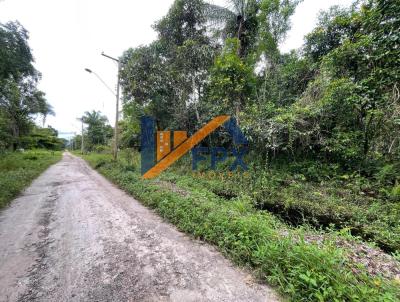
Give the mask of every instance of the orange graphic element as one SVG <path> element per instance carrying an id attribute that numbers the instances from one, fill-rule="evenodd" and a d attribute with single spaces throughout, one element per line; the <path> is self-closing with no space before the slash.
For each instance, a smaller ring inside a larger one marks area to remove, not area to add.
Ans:
<path id="1" fill-rule="evenodd" d="M 187 139 L 187 132 L 185 131 L 174 131 L 173 138 L 174 143 L 173 146 L 174 150 L 176 148 Z"/>
<path id="2" fill-rule="evenodd" d="M 170 131 L 157 131 L 157 161 L 159 161 L 171 152 L 171 138 Z"/>
<path id="3" fill-rule="evenodd" d="M 157 176 L 185 154 L 204 139 L 206 137 L 231 118 L 228 116 L 218 116 L 211 121 L 203 127 L 173 151 L 169 154 L 157 164 L 145 173 L 143 176 L 144 179 L 149 179 L 153 178 Z"/>

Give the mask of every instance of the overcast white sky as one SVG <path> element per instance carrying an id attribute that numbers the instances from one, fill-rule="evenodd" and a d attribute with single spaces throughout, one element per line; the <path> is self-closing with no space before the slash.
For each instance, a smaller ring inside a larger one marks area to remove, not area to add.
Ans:
<path id="1" fill-rule="evenodd" d="M 115 98 L 94 75 L 85 72 L 83 68 L 89 68 L 99 74 L 110 87 L 115 88 L 117 67 L 114 62 L 105 58 L 100 55 L 102 51 L 117 58 L 127 48 L 149 43 L 155 39 L 156 35 L 150 25 L 166 14 L 173 0 L 16 0 L 0 0 L 0 23 L 17 20 L 31 33 L 29 42 L 35 58 L 35 66 L 42 74 L 42 79 L 39 86 L 46 94 L 56 113 L 56 117 L 49 117 L 47 123 L 61 132 L 80 132 L 80 124 L 75 120 L 86 111 L 99 110 L 106 114 L 111 124 L 115 117 Z M 305 0 L 298 7 L 295 14 L 292 18 L 292 29 L 289 33 L 287 38 L 281 46 L 281 50 L 286 52 L 302 45 L 304 35 L 312 30 L 316 23 L 318 12 L 326 9 L 333 5 L 349 6 L 353 0 Z M 225 0 L 214 0 L 215 4 L 225 4 Z"/>

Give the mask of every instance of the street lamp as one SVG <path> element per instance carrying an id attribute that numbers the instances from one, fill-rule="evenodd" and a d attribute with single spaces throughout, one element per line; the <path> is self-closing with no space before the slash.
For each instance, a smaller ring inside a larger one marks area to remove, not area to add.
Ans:
<path id="1" fill-rule="evenodd" d="M 102 52 L 101 55 L 116 62 L 117 62 L 118 66 L 117 79 L 117 83 L 116 102 L 116 117 L 114 133 L 115 140 L 114 145 L 114 160 L 117 160 L 118 152 L 118 129 L 119 109 L 119 95 L 120 77 L 121 65 L 119 60 L 110 56 L 107 55 Z"/>
<path id="2" fill-rule="evenodd" d="M 89 73 L 94 74 L 103 84 L 115 97 L 116 95 L 113 89 L 109 87 L 103 79 L 95 72 L 88 68 L 85 68 L 84 70 Z"/>
<path id="3" fill-rule="evenodd" d="M 116 115 L 114 133 L 114 147 L 113 154 L 114 160 L 117 160 L 118 152 L 118 130 L 119 110 L 119 96 L 120 76 L 120 70 L 121 70 L 120 66 L 120 61 L 117 59 L 103 53 L 100 55 L 102 55 L 108 58 L 117 62 L 118 64 L 117 85 L 117 90 L 116 95 L 114 92 L 97 74 L 90 69 L 89 68 L 85 68 L 85 72 L 86 71 L 95 75 L 107 88 L 107 89 L 111 91 L 116 98 Z"/>

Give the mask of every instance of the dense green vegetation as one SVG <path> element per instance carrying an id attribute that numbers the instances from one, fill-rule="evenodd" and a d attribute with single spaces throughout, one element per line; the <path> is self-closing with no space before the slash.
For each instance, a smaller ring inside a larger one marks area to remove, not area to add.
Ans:
<path id="1" fill-rule="evenodd" d="M 216 245 L 223 253 L 239 264 L 252 268 L 258 278 L 276 286 L 293 301 L 396 301 L 400 298 L 399 281 L 380 276 L 376 272 L 372 273 L 351 257 L 359 241 L 345 232 L 322 232 L 306 228 L 298 228 L 290 227 L 266 211 L 259 211 L 254 207 L 252 197 L 243 191 L 240 195 L 226 199 L 213 191 L 212 185 L 217 185 L 216 181 L 209 181 L 196 174 L 195 179 L 189 173 L 181 174 L 175 170 L 164 173 L 159 180 L 141 180 L 139 156 L 125 151 L 118 162 L 113 161 L 111 154 L 89 154 L 83 156 L 91 165 L 122 188 L 140 200 L 146 205 L 155 209 L 161 215 L 176 225 L 181 230 Z"/>
<path id="2" fill-rule="evenodd" d="M 138 126 L 138 117 L 146 113 L 157 118 L 159 129 L 184 129 L 192 133 L 219 113 L 234 115 L 249 139 L 255 160 L 261 166 L 281 159 L 289 164 L 306 159 L 311 163 L 318 161 L 336 165 L 341 169 L 367 177 L 384 173 L 390 165 L 394 175 L 399 175 L 400 125 L 399 63 L 400 5 L 394 0 L 373 0 L 359 1 L 348 9 L 335 7 L 321 14 L 317 27 L 306 36 L 303 48 L 284 54 L 280 53 L 278 46 L 290 26 L 289 20 L 299 1 L 291 0 L 284 1 L 272 0 L 228 1 L 232 7 L 226 9 L 198 0 L 192 1 L 176 0 L 166 16 L 154 25 L 159 38 L 150 45 L 127 50 L 123 55 L 122 86 L 124 94 L 125 121 Z M 132 136 L 137 135 L 138 127 L 124 128 Z M 389 181 L 393 189 L 397 187 L 398 177 L 392 177 Z M 216 137 L 214 141 L 204 143 L 221 143 L 225 137 Z M 133 146 L 134 142 L 127 140 L 121 147 Z"/>
<path id="3" fill-rule="evenodd" d="M 5 206 L 15 197 L 20 193 L 22 189 L 29 185 L 32 181 L 35 178 L 39 175 L 52 164 L 56 163 L 61 157 L 61 153 L 59 152 L 40 150 L 29 150 L 31 151 L 9 153 L 3 154 L 0 158 L 0 208 Z"/>

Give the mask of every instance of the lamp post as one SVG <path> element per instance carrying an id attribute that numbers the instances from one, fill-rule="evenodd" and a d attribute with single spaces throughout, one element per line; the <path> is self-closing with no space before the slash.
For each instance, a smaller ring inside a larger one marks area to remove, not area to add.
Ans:
<path id="1" fill-rule="evenodd" d="M 101 55 L 110 59 L 118 63 L 117 85 L 117 90 L 116 95 L 114 92 L 97 74 L 91 70 L 87 68 L 84 69 L 89 73 L 93 73 L 107 88 L 107 89 L 111 91 L 116 98 L 116 115 L 114 131 L 114 147 L 113 154 L 114 160 L 117 160 L 118 154 L 118 131 L 119 111 L 119 101 L 120 87 L 119 89 L 120 83 L 120 70 L 121 68 L 120 61 L 117 59 L 102 53 Z"/>
<path id="2" fill-rule="evenodd" d="M 116 116 L 114 134 L 115 139 L 114 144 L 114 160 L 117 160 L 118 152 L 118 131 L 119 111 L 119 99 L 120 73 L 121 65 L 119 60 L 113 57 L 107 55 L 102 52 L 101 55 L 116 62 L 117 62 L 118 66 L 117 81 L 116 103 Z"/>
<path id="3" fill-rule="evenodd" d="M 81 154 L 85 153 L 84 152 L 84 139 L 83 124 L 83 116 L 81 119 Z"/>

